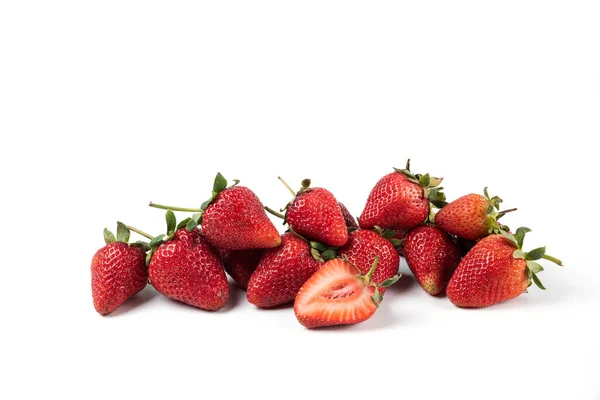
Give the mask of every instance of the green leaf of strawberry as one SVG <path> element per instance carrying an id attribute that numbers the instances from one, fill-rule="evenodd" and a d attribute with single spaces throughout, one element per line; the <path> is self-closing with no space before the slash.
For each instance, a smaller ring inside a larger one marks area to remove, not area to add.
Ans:
<path id="1" fill-rule="evenodd" d="M 105 228 L 104 231 L 104 239 L 106 244 L 108 244 L 113 243 L 117 241 L 113 233 L 109 231 L 109 230 Z"/>

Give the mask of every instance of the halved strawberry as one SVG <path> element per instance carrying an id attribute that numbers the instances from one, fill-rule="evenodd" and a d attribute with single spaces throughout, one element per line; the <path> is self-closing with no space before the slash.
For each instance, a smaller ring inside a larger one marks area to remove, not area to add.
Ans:
<path id="1" fill-rule="evenodd" d="M 397 275 L 379 285 L 371 282 L 371 278 L 376 268 L 378 259 L 376 257 L 370 270 L 366 275 L 361 274 L 359 269 L 346 260 L 336 259 L 329 261 L 305 283 L 297 294 L 294 305 L 294 311 L 299 322 L 307 328 L 312 328 L 336 325 L 352 324 L 364 321 L 373 315 L 381 302 L 382 298 L 379 288 L 389 286 L 397 281 L 401 277 Z"/>

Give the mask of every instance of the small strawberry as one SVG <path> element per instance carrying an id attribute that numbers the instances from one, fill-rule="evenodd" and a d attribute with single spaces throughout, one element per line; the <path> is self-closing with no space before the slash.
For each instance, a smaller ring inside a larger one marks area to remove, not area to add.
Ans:
<path id="1" fill-rule="evenodd" d="M 350 233 L 348 242 L 339 251 L 339 256 L 347 258 L 349 262 L 354 265 L 366 274 L 371 267 L 374 258 L 378 258 L 378 263 L 377 268 L 372 276 L 372 281 L 376 284 L 380 284 L 386 280 L 391 278 L 397 274 L 400 260 L 395 248 L 389 241 L 380 235 L 372 231 L 359 229 Z M 381 290 L 384 292 L 385 288 Z"/>
<path id="2" fill-rule="evenodd" d="M 410 159 L 407 164 L 405 169 L 398 169 L 380 179 L 372 190 L 359 220 L 360 228 L 369 230 L 377 226 L 384 229 L 403 230 L 407 231 L 423 223 L 430 214 L 432 206 L 441 207 L 445 204 L 445 195 L 440 191 L 444 188 L 438 187 L 443 178 L 435 178 L 428 175 L 413 175 L 410 171 Z"/>
<path id="3" fill-rule="evenodd" d="M 401 277 L 397 275 L 379 285 L 375 284 L 371 279 L 378 263 L 376 257 L 367 274 L 362 273 L 348 261 L 338 259 L 330 260 L 303 285 L 299 291 L 294 304 L 294 311 L 299 323 L 308 328 L 313 328 L 336 325 L 355 324 L 366 320 L 374 314 L 382 300 L 381 289 L 394 283 Z"/>
<path id="4" fill-rule="evenodd" d="M 342 212 L 343 217 L 347 228 L 359 228 L 357 221 L 344 204 L 340 202 L 338 202 L 338 204 Z"/>
<path id="5" fill-rule="evenodd" d="M 545 289 L 536 274 L 544 269 L 535 261 L 543 258 L 562 266 L 562 262 L 554 257 L 545 254 L 545 247 L 537 248 L 525 254 L 522 249 L 525 233 L 531 231 L 527 228 L 519 228 L 514 235 L 503 231 L 499 234 L 490 235 L 480 240 L 462 260 L 448 284 L 447 295 L 451 302 L 460 307 L 483 307 L 495 304 L 518 296 L 525 291 L 531 285 L 532 281 L 541 289 Z"/>
<path id="6" fill-rule="evenodd" d="M 461 259 L 460 247 L 445 233 L 436 227 L 428 225 L 423 225 L 411 230 L 406 237 L 404 244 L 404 252 L 407 263 L 420 285 L 431 295 L 437 295 L 444 292 L 448 283 Z"/>
<path id="7" fill-rule="evenodd" d="M 442 208 L 435 216 L 435 222 L 438 227 L 448 233 L 467 240 L 474 241 L 484 237 L 492 233 L 500 233 L 500 227 L 497 220 L 507 213 L 517 209 L 512 209 L 499 212 L 499 205 L 503 200 L 497 196 L 490 198 L 486 187 L 484 189 L 484 196 L 477 194 L 468 194 L 450 203 Z"/>
<path id="8" fill-rule="evenodd" d="M 175 215 L 169 210 L 167 214 L 167 235 L 159 235 L 150 242 L 150 246 L 154 249 L 149 255 L 150 259 L 148 270 L 151 283 L 158 292 L 172 299 L 206 310 L 216 310 L 223 307 L 227 301 L 229 293 L 229 287 L 220 257 L 216 249 L 211 245 L 198 228 L 188 229 L 185 220 L 176 227 Z"/>
<path id="9" fill-rule="evenodd" d="M 203 203 L 200 208 L 191 208 L 173 207 L 150 203 L 152 207 L 177 211 L 196 212 L 187 222 L 188 231 L 201 224 L 203 234 L 212 245 L 223 250 L 237 250 L 257 248 L 268 248 L 277 247 L 280 243 L 280 235 L 266 214 L 262 204 L 258 198 L 250 189 L 236 185 L 240 182 L 236 179 L 231 187 L 227 187 L 227 181 L 219 172 L 215 179 L 211 198 Z"/>
<path id="10" fill-rule="evenodd" d="M 146 256 L 145 245 L 141 242 L 129 244 L 130 231 L 125 225 L 119 222 L 117 228 L 117 238 L 108 230 L 104 229 L 105 246 L 97 251 L 92 259 L 91 268 L 92 297 L 96 311 L 102 315 L 106 315 L 114 311 L 129 298 L 141 291 L 146 286 L 148 279 L 148 271 L 144 260 Z"/>
<path id="11" fill-rule="evenodd" d="M 266 250 L 248 284 L 247 297 L 249 302 L 261 308 L 268 308 L 288 303 L 293 301 L 298 291 L 305 281 L 321 267 L 322 263 L 312 257 L 310 244 L 293 233 L 289 232 L 282 235 L 281 245 L 277 248 Z"/>
<path id="12" fill-rule="evenodd" d="M 285 220 L 289 225 L 293 231 L 306 238 L 312 240 L 317 241 L 326 245 L 336 247 L 344 245 L 348 239 L 348 235 L 346 223 L 341 207 L 331 192 L 323 188 L 310 188 L 310 179 L 305 179 L 302 183 L 302 188 L 296 193 L 280 178 L 279 178 L 294 196 L 293 200 L 286 206 Z"/>
<path id="13" fill-rule="evenodd" d="M 222 258 L 225 270 L 240 287 L 244 289 L 247 289 L 250 278 L 255 269 L 256 269 L 264 251 L 263 249 L 251 249 L 247 250 L 237 250 L 226 252 L 222 252 Z"/>

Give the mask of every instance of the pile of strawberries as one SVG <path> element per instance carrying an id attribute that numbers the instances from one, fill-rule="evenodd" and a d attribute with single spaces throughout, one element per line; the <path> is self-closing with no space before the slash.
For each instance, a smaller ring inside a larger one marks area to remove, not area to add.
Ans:
<path id="1" fill-rule="evenodd" d="M 95 308 L 102 316 L 111 313 L 150 283 L 158 292 L 172 299 L 206 310 L 218 310 L 226 304 L 230 290 L 225 271 L 242 288 L 247 290 L 247 300 L 261 309 L 292 303 L 299 323 L 309 328 L 362 322 L 372 316 L 380 305 L 387 287 L 399 280 L 400 255 L 404 256 L 417 281 L 431 295 L 446 295 L 458 307 L 485 307 L 520 295 L 533 283 L 544 289 L 536 274 L 544 269 L 536 261 L 543 258 L 562 266 L 560 260 L 546 254 L 544 247 L 525 252 L 522 247 L 527 228 L 519 228 L 514 232 L 497 221 L 506 213 L 514 210 L 500 211 L 501 198 L 471 193 L 448 204 L 440 186 L 442 179 L 411 173 L 409 161 L 407 166 L 386 175 L 376 183 L 357 222 L 345 206 L 324 188 L 312 188 L 309 180 L 304 180 L 296 193 L 282 180 L 294 197 L 280 213 L 264 206 L 255 194 L 236 180 L 231 186 L 219 172 L 215 179 L 211 197 L 197 209 L 173 207 L 150 203 L 152 207 L 166 209 L 167 233 L 154 236 L 119 222 L 116 236 L 104 229 L 106 246 L 97 251 L 92 260 L 92 292 Z M 281 236 L 268 217 L 266 211 L 282 219 L 288 229 Z M 177 223 L 174 211 L 192 212 L 192 216 Z M 129 243 L 131 230 L 150 240 Z"/>

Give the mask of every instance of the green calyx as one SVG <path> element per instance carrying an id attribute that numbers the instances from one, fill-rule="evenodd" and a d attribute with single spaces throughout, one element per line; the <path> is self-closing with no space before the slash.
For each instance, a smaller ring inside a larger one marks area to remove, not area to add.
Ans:
<path id="1" fill-rule="evenodd" d="M 389 241 L 394 247 L 396 249 L 400 248 L 403 246 L 404 240 L 395 238 L 394 237 L 398 232 L 397 230 L 385 229 L 382 228 L 378 226 L 374 226 L 373 231 L 381 236 L 385 239 Z"/>
<path id="2" fill-rule="evenodd" d="M 379 255 L 375 257 L 369 271 L 365 274 L 355 265 L 344 255 L 340 258 L 347 262 L 351 265 L 357 270 L 358 274 L 358 278 L 362 280 L 365 286 L 372 286 L 375 288 L 371 299 L 377 308 L 379 306 L 383 298 L 383 296 L 379 289 L 382 288 L 386 288 L 394 284 L 401 278 L 402 274 L 397 274 L 392 277 L 385 280 L 380 284 L 376 284 L 376 283 L 372 281 L 372 277 L 376 269 L 379 259 Z"/>
<path id="3" fill-rule="evenodd" d="M 443 178 L 432 177 L 429 173 L 423 175 L 421 174 L 413 174 L 410 170 L 410 160 L 408 158 L 405 169 L 394 168 L 395 171 L 402 174 L 410 181 L 419 185 L 423 188 L 425 196 L 429 201 L 431 208 L 441 208 L 448 204 L 446 201 L 446 195 L 442 192 L 443 188 L 439 186 L 443 180 Z"/>
<path id="4" fill-rule="evenodd" d="M 154 238 L 152 236 L 142 231 L 127 225 L 121 222 L 117 222 L 117 233 L 116 237 L 112 232 L 105 228 L 104 231 L 104 239 L 106 244 L 118 242 L 126 243 L 133 247 L 139 247 L 145 252 L 153 251 L 149 242 L 139 240 L 133 243 L 129 243 L 130 237 L 132 231 L 151 240 Z"/>
<path id="5" fill-rule="evenodd" d="M 311 241 L 302 236 L 289 227 L 287 231 L 291 233 L 295 236 L 309 244 L 311 256 L 318 262 L 325 262 L 337 258 L 339 248 L 335 247 L 328 246 L 322 243 L 315 241 Z"/>
<path id="6" fill-rule="evenodd" d="M 229 186 L 227 181 L 219 171 L 216 176 L 213 184 L 213 188 L 211 196 L 209 199 L 202 203 L 201 208 L 191 208 L 170 206 L 149 202 L 150 207 L 171 211 L 191 212 L 195 214 L 192 217 L 184 219 L 177 227 L 177 229 L 185 226 L 188 231 L 191 231 L 201 224 L 203 214 L 208 207 L 217 197 L 223 190 L 236 186 L 241 181 L 237 180 L 233 180 L 233 184 Z"/>
<path id="7" fill-rule="evenodd" d="M 489 228 L 488 234 L 497 234 L 503 231 L 508 232 L 510 229 L 506 226 L 498 224 L 498 220 L 506 214 L 517 210 L 516 208 L 500 211 L 500 205 L 503 201 L 500 197 L 496 196 L 492 197 L 489 196 L 488 189 L 486 186 L 484 189 L 484 197 L 488 200 L 488 205 L 486 213 L 488 220 Z"/>
<path id="8" fill-rule="evenodd" d="M 552 256 L 546 254 L 546 250 L 545 246 L 534 249 L 528 252 L 522 251 L 525 234 L 532 231 L 526 227 L 521 227 L 516 230 L 514 235 L 503 230 L 500 230 L 500 234 L 516 248 L 513 254 L 513 258 L 518 258 L 526 260 L 527 267 L 526 269 L 528 288 L 533 283 L 542 290 L 546 290 L 542 283 L 537 275 L 540 272 L 545 269 L 536 261 L 543 259 L 550 261 L 560 266 L 563 266 L 562 261 Z"/>
<path id="9" fill-rule="evenodd" d="M 265 210 L 273 215 L 283 219 L 284 226 L 287 222 L 287 211 L 289 207 L 293 204 L 298 196 L 305 192 L 309 189 L 311 184 L 311 180 L 307 178 L 301 181 L 301 187 L 296 193 L 284 179 L 279 176 L 278 178 L 287 189 L 292 194 L 292 198 L 284 208 L 280 209 L 281 213 L 285 211 L 285 214 L 280 214 L 269 208 L 265 206 Z"/>

